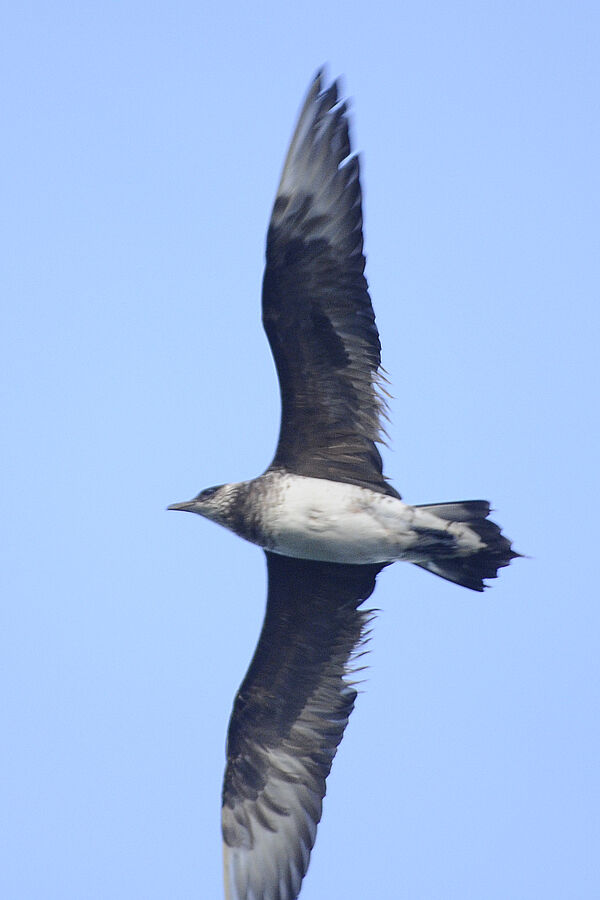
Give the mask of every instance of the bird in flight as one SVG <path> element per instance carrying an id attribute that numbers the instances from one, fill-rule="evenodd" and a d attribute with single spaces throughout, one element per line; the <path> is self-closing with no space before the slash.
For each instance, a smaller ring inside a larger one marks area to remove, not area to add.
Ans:
<path id="1" fill-rule="evenodd" d="M 295 900 L 299 895 L 320 820 L 327 777 L 356 699 L 353 674 L 371 614 L 359 607 L 373 592 L 378 572 L 396 560 L 406 560 L 459 585 L 478 591 L 518 554 L 489 517 L 489 502 L 481 500 L 410 506 L 384 477 L 377 444 L 382 438 L 385 410 L 380 369 L 380 342 L 364 270 L 359 158 L 351 152 L 346 104 L 340 101 L 337 82 L 325 87 L 320 71 L 309 88 L 286 158 L 268 230 L 261 316 L 277 369 L 281 398 L 281 425 L 275 457 L 264 473 L 253 480 L 207 488 L 190 501 L 168 507 L 198 513 L 264 549 L 268 575 L 267 611 L 253 659 L 236 696 L 229 725 L 221 808 L 226 900 Z"/>

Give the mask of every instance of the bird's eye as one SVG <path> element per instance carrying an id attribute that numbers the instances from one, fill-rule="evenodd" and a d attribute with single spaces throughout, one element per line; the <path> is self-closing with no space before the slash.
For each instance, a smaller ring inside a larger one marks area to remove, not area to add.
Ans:
<path id="1" fill-rule="evenodd" d="M 218 490 L 220 486 L 216 486 L 205 489 L 199 493 L 196 499 L 201 500 L 206 500 L 212 497 Z"/>

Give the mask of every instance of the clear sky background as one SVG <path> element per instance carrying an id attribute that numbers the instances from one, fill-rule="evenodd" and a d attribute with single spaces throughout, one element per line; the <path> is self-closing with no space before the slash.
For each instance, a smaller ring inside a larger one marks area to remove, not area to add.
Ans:
<path id="1" fill-rule="evenodd" d="M 599 8 L 597 2 L 282 2 L 25 3 L 3 13 L 0 55 L 2 103 L 2 434 L 0 662 L 0 896 L 9 900 L 214 900 L 222 895 L 219 814 L 225 735 L 231 704 L 254 647 L 265 607 L 263 553 L 200 518 L 164 511 L 207 485 L 256 476 L 271 460 L 278 430 L 279 402 L 274 368 L 260 322 L 259 301 L 266 225 L 297 109 L 315 69 L 325 61 L 353 99 L 353 137 L 363 161 L 367 271 L 393 390 L 387 472 L 409 503 L 489 497 L 506 532 L 530 559 L 516 561 L 483 596 L 463 590 L 405 564 L 383 572 L 371 603 L 382 610 L 374 627 L 366 682 L 332 771 L 320 832 L 301 900 L 586 900 L 600 896 L 598 718 L 600 602 L 598 583 Z"/>

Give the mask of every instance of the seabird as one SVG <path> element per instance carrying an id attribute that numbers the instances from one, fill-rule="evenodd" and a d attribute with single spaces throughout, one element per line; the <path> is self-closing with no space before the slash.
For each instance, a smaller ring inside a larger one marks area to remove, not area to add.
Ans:
<path id="1" fill-rule="evenodd" d="M 340 102 L 337 82 L 325 88 L 321 71 L 310 85 L 286 158 L 268 230 L 262 301 L 263 323 L 276 364 L 281 394 L 281 427 L 274 459 L 264 473 L 253 480 L 207 488 L 190 501 L 168 507 L 193 512 L 216 522 L 264 549 L 268 575 L 267 611 L 253 659 L 235 699 L 229 726 L 222 801 L 225 895 L 228 900 L 295 900 L 299 895 L 320 820 L 327 777 L 356 699 L 353 675 L 372 613 L 359 608 L 374 590 L 377 573 L 396 560 L 407 560 L 449 581 L 478 591 L 518 554 L 489 517 L 489 502 L 481 500 L 413 506 L 405 503 L 384 476 L 377 443 L 382 441 L 385 405 L 379 337 L 364 270 L 359 158 L 351 152 L 346 103 Z"/>

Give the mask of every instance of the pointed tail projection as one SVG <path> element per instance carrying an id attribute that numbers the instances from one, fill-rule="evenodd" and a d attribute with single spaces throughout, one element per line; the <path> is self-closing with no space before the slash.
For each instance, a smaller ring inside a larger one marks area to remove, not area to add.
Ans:
<path id="1" fill-rule="evenodd" d="M 512 549 L 511 542 L 502 534 L 499 526 L 487 518 L 490 512 L 489 502 L 482 500 L 475 500 L 432 504 L 423 504 L 416 507 L 432 513 L 445 520 L 464 523 L 485 543 L 485 547 L 469 556 L 461 557 L 446 557 L 442 555 L 424 563 L 416 563 L 422 568 L 447 580 L 476 591 L 482 592 L 485 588 L 484 579 L 497 577 L 499 569 L 509 565 L 511 560 L 522 555 Z"/>

